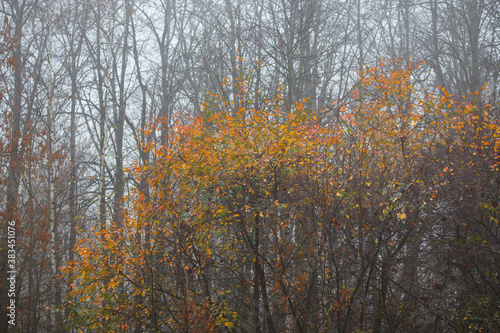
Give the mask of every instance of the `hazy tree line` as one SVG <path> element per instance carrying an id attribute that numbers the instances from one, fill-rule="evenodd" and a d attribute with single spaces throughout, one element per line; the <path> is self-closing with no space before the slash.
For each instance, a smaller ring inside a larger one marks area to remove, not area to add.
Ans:
<path id="1" fill-rule="evenodd" d="M 282 88 L 286 109 L 291 109 L 296 100 L 309 97 L 308 107 L 329 118 L 336 117 L 357 83 L 359 67 L 376 63 L 380 58 L 401 59 L 402 64 L 424 60 L 418 74 L 418 86 L 439 95 L 438 85 L 459 96 L 480 90 L 480 104 L 494 104 L 498 101 L 500 61 L 500 7 L 496 0 L 314 0 L 271 0 L 267 1 L 217 0 L 111 0 L 53 1 L 5 0 L 1 3 L 0 86 L 1 131 L 0 152 L 0 209 L 2 216 L 2 239 L 0 268 L 2 279 L 1 303 L 3 308 L 10 302 L 7 293 L 7 221 L 16 221 L 17 260 L 16 301 L 17 309 L 16 326 L 8 326 L 8 317 L 1 312 L 0 331 L 25 332 L 45 332 L 62 331 L 69 314 L 63 300 L 70 287 L 59 273 L 60 268 L 75 258 L 74 249 L 78 240 L 96 236 L 88 233 L 91 226 L 107 227 L 113 222 L 119 228 L 128 202 L 124 199 L 131 187 L 147 194 L 150 190 L 146 178 L 136 179 L 124 167 L 134 161 L 147 166 L 154 157 L 142 146 L 155 143 L 167 145 L 175 114 L 199 114 L 208 92 L 222 94 L 237 110 L 240 96 L 237 88 L 227 89 L 222 83 L 245 79 L 242 73 L 253 73 L 250 88 L 257 94 L 272 95 Z M 473 192 L 475 188 L 488 188 L 494 208 L 498 205 L 494 184 L 475 184 L 474 175 L 463 174 L 463 186 Z M 364 326 L 370 319 L 373 331 L 393 331 L 401 318 L 384 319 L 384 329 L 381 321 L 365 317 L 360 321 Z M 450 201 L 449 212 L 473 221 L 481 213 L 468 210 L 466 204 Z M 488 265 L 499 268 L 498 222 L 488 232 L 494 245 Z M 261 309 L 260 324 L 240 329 L 247 332 L 272 331 L 266 324 L 265 309 Z M 482 269 L 467 274 L 468 266 L 459 266 L 471 285 L 481 282 Z M 454 293 L 441 281 L 433 281 L 432 293 Z M 349 319 L 339 325 L 338 332 L 351 331 L 357 321 Z M 406 251 L 408 259 L 421 244 L 411 243 L 395 251 Z M 145 132 L 158 117 L 166 120 L 158 131 Z M 500 295 L 498 284 L 492 285 L 494 304 L 499 305 Z M 491 314 L 492 328 L 500 329 L 498 311 Z M 430 234 L 430 238 L 455 231 L 441 228 Z M 408 279 L 407 291 L 422 287 Z M 427 263 L 439 263 L 442 258 L 432 257 Z M 467 250 L 457 246 L 451 256 Z M 379 288 L 386 288 L 390 281 L 384 279 Z M 256 110 L 262 101 L 255 98 Z M 461 189 L 449 188 L 450 194 Z"/>

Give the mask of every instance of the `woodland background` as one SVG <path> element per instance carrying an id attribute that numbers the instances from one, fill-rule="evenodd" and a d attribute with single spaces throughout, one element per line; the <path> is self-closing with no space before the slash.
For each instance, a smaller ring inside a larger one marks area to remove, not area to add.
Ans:
<path id="1" fill-rule="evenodd" d="M 2 232 L 0 263 L 2 308 L 7 305 L 7 221 L 16 221 L 17 261 L 16 326 L 8 326 L 8 317 L 0 315 L 0 332 L 104 331 L 173 332 L 233 331 L 238 332 L 496 332 L 500 331 L 499 138 L 500 5 L 494 0 L 268 0 L 63 1 L 5 0 L 1 2 L 0 71 L 0 205 Z"/>

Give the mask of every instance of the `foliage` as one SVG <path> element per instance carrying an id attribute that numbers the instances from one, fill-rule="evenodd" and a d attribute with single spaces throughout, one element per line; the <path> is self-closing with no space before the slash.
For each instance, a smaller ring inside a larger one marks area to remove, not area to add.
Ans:
<path id="1" fill-rule="evenodd" d="M 208 96 L 202 114 L 189 120 L 178 116 L 166 144 L 141 147 L 154 155 L 151 164 L 131 166 L 139 180 L 146 180 L 150 186 L 149 194 L 135 188 L 129 195 L 130 205 L 121 230 L 115 226 L 83 236 L 76 250 L 80 259 L 66 267 L 66 273 L 73 272 L 72 289 L 68 298 L 72 325 L 98 331 L 123 330 L 193 332 L 263 329 L 270 332 L 293 331 L 328 331 L 428 329 L 463 330 L 465 326 L 486 332 L 498 328 L 498 312 L 488 312 L 483 304 L 499 306 L 498 287 L 499 250 L 498 237 L 498 187 L 499 125 L 488 105 L 480 107 L 472 102 L 459 103 L 442 87 L 440 97 L 414 90 L 412 83 L 416 65 L 405 68 L 396 61 L 363 70 L 352 99 L 331 117 L 322 117 L 307 108 L 308 100 L 298 101 L 290 110 L 279 93 L 271 97 L 247 92 L 248 80 L 236 80 L 239 101 L 229 101 L 217 94 Z M 472 278 L 480 286 L 475 289 L 467 285 Z M 472 264 L 477 256 L 489 262 Z M 162 127 L 159 121 L 149 132 Z M 463 217 L 474 210 L 473 218 Z"/>

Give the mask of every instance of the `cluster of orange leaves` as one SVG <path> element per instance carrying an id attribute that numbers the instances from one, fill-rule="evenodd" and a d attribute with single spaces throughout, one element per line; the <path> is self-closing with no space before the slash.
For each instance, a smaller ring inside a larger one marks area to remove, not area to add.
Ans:
<path id="1" fill-rule="evenodd" d="M 253 195 L 276 206 L 286 204 L 275 200 L 271 178 L 277 171 L 291 178 L 310 179 L 324 191 L 329 205 L 342 201 L 353 210 L 345 210 L 346 222 L 356 214 L 358 193 L 369 187 L 379 188 L 381 193 L 389 197 L 392 191 L 406 181 L 427 190 L 423 181 L 411 175 L 412 169 L 426 149 L 435 145 L 448 145 L 450 149 L 469 149 L 472 155 L 479 154 L 492 161 L 491 169 L 499 171 L 500 127 L 497 119 L 491 116 L 491 106 L 478 107 L 472 103 L 459 103 L 442 87 L 440 97 L 414 90 L 411 76 L 417 65 L 411 65 L 408 69 L 393 63 L 363 70 L 360 74 L 361 80 L 350 100 L 331 117 L 307 109 L 308 100 L 299 101 L 288 111 L 281 94 L 262 100 L 260 109 L 253 108 L 251 99 L 246 94 L 244 80 L 237 82 L 241 94 L 238 103 L 228 101 L 218 95 L 212 95 L 201 115 L 187 120 L 179 116 L 165 146 L 151 145 L 142 149 L 149 149 L 155 158 L 149 165 L 136 164 L 129 168 L 138 176 L 146 178 L 151 192 L 147 197 L 137 188 L 127 197 L 130 203 L 123 229 L 92 230 L 83 235 L 77 248 L 78 260 L 66 267 L 65 274 L 73 273 L 68 303 L 72 310 L 72 320 L 93 330 L 119 329 L 130 325 L 132 317 L 145 326 L 152 320 L 156 305 L 152 302 L 161 288 L 170 298 L 168 319 L 164 323 L 174 330 L 186 327 L 230 328 L 237 324 L 238 314 L 229 307 L 226 301 L 232 292 L 223 288 L 209 295 L 197 285 L 215 256 L 227 258 L 229 265 L 237 265 L 242 256 L 232 253 L 240 240 L 234 236 L 233 225 L 244 219 L 223 200 L 240 185 L 258 180 L 259 188 L 248 186 L 248 193 L 237 194 L 243 203 L 246 196 Z M 268 218 L 271 210 L 242 204 L 242 209 L 254 217 Z M 408 214 L 403 208 L 389 203 L 382 208 L 383 216 L 393 210 L 400 220 L 405 220 Z M 161 275 L 159 271 L 169 272 L 178 278 L 159 282 L 149 279 Z M 303 288 L 302 280 L 288 282 L 291 288 Z M 277 293 L 285 282 L 277 279 L 272 291 Z M 287 229 L 287 221 L 281 221 L 276 228 Z M 218 295 L 218 302 L 214 301 L 213 294 Z"/>

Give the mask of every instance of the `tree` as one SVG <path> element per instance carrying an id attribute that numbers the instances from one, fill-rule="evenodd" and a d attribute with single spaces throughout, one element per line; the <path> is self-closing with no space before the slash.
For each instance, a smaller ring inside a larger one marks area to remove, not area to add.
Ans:
<path id="1" fill-rule="evenodd" d="M 9 224 L 5 222 L 13 220 L 13 211 L 15 204 L 15 178 L 15 174 L 12 169 L 14 162 L 11 162 L 9 168 L 9 179 L 6 191 L 4 191 L 4 186 L 2 186 L 2 191 L 4 195 L 8 192 L 8 200 L 4 203 L 7 209 L 3 217 L 2 225 L 1 256 L 0 268 L 2 269 L 1 278 L 2 287 L 0 297 L 0 302 L 2 317 L 0 323 L 0 327 L 6 331 L 8 326 L 7 306 L 9 305 L 8 292 L 7 284 L 9 286 L 6 273 L 8 261 L 8 228 Z M 0 44 L 0 69 L 2 73 L 15 62 L 13 54 L 14 40 L 10 33 L 9 21 L 6 16 L 3 23 Z M 11 140 L 5 142 L 2 138 L 1 147 L 1 156 L 9 155 L 11 161 L 13 157 L 16 161 L 16 145 L 18 145 L 17 120 L 18 116 L 14 116 L 14 121 L 12 125 L 16 126 L 11 133 Z M 2 131 L 8 132 L 11 119 L 2 112 L 2 121 L 1 125 Z M 4 86 L 2 85 L 0 92 L 0 104 L 3 100 L 4 94 Z M 7 161 L 2 158 L 2 166 L 6 165 Z"/>
<path id="2" fill-rule="evenodd" d="M 6 0 L 0 6 L 0 13 L 6 18 L 0 48 L 1 121 L 0 130 L 0 212 L 4 229 L 9 218 L 16 220 L 18 274 L 16 279 L 17 329 L 30 332 L 47 330 L 64 309 L 68 323 L 131 330 L 224 330 L 231 324 L 236 331 L 432 331 L 497 330 L 497 313 L 487 307 L 498 305 L 495 275 L 498 268 L 497 190 L 498 166 L 498 7 L 494 0 L 392 1 L 349 0 L 309 1 L 300 0 L 240 1 L 213 0 L 97 1 L 69 1 Z M 90 293 L 102 308 L 68 296 L 69 305 L 59 302 L 66 294 L 83 296 L 84 284 L 104 289 Z M 1 285 L 6 286 L 7 231 L 2 229 Z M 83 263 L 91 257 L 103 263 L 88 276 L 81 273 L 96 268 Z M 58 271 L 67 261 L 77 266 L 64 277 Z M 427 63 L 413 69 L 412 60 L 424 59 Z M 240 140 L 222 138 L 236 133 L 246 136 Z M 3 287 L 0 302 L 8 301 Z M 106 281 L 97 282 L 100 272 Z"/>
<path id="3" fill-rule="evenodd" d="M 463 194 L 455 196 L 445 188 L 460 186 L 453 171 L 478 172 L 467 159 L 483 163 L 485 172 L 498 167 L 498 121 L 489 114 L 488 107 L 481 109 L 472 104 L 459 104 L 442 88 L 442 98 L 415 92 L 412 81 L 417 65 L 404 68 L 398 63 L 388 62 L 360 72 L 360 83 L 339 119 L 318 120 L 315 112 L 306 108 L 307 100 L 297 102 L 291 112 L 286 110 L 286 102 L 280 93 L 275 96 L 254 95 L 245 81 L 237 80 L 231 90 L 238 89 L 239 110 L 235 111 L 229 100 L 218 94 L 208 96 L 201 115 L 188 119 L 179 115 L 168 139 L 169 145 L 149 146 L 153 161 L 147 165 L 141 162 L 131 169 L 148 183 L 149 195 L 139 189 L 131 193 L 132 204 L 118 233 L 112 228 L 101 230 L 97 238 L 81 241 L 77 250 L 80 258 L 65 269 L 72 274 L 73 287 L 69 297 L 72 312 L 71 319 L 76 325 L 105 330 L 129 327 L 167 331 L 221 331 L 233 329 L 243 331 L 352 331 L 358 328 L 376 331 L 411 329 L 459 329 L 469 325 L 485 330 L 495 328 L 497 312 L 487 310 L 486 304 L 493 305 L 499 300 L 489 290 L 495 286 L 493 262 L 497 264 L 498 252 L 494 244 L 498 214 L 493 198 L 497 193 L 491 180 L 480 186 L 490 193 L 484 200 L 476 196 L 465 209 L 478 210 L 473 216 L 483 216 L 479 227 L 467 239 L 472 257 L 478 252 L 485 256 L 484 265 L 471 268 L 465 252 L 456 255 L 467 262 L 461 274 L 455 273 L 452 259 L 434 267 L 432 262 L 446 254 L 442 249 L 455 248 L 455 237 L 446 236 L 452 231 L 443 216 L 461 212 L 450 204 L 463 200 Z M 435 293 L 457 290 L 438 281 L 443 277 L 467 287 L 477 298 L 462 295 L 438 311 L 444 300 Z M 116 289 L 122 287 L 128 297 L 117 297 Z M 160 122 L 145 133 L 161 129 Z M 436 225 L 445 235 L 437 238 Z M 262 109 L 253 108 L 257 98 Z"/>

